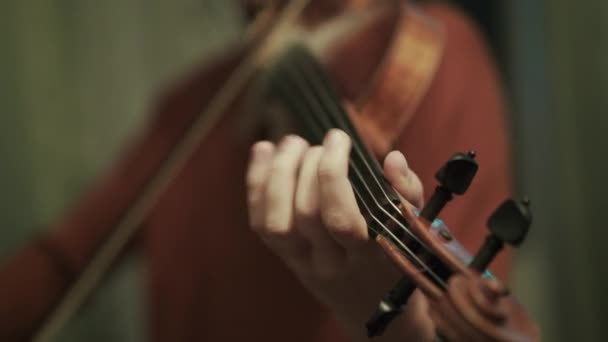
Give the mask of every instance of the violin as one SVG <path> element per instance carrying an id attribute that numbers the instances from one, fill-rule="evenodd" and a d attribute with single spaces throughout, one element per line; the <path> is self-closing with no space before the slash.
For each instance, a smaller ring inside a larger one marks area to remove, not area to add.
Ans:
<path id="1" fill-rule="evenodd" d="M 381 302 L 377 313 L 372 313 L 367 329 L 370 336 L 380 334 L 415 289 L 419 288 L 433 301 L 440 303 L 446 300 L 449 279 L 456 275 L 477 280 L 504 243 L 520 244 L 529 225 L 529 210 L 524 203 L 508 201 L 492 216 L 491 233 L 487 245 L 472 258 L 466 254 L 445 226 L 436 221 L 437 215 L 453 193 L 463 193 L 470 183 L 476 165 L 472 154 L 456 154 L 437 175 L 441 183 L 435 196 L 419 213 L 402 205 L 399 197 L 383 178 L 382 173 L 370 149 L 376 152 L 386 148 L 386 141 L 378 140 L 364 143 L 343 107 L 333 86 L 340 83 L 340 47 L 336 47 L 336 36 L 312 42 L 300 38 L 303 31 L 292 29 L 311 27 L 326 19 L 312 16 L 301 22 L 302 12 L 307 10 L 308 1 L 292 1 L 286 4 L 277 1 L 262 12 L 244 43 L 208 65 L 204 72 L 197 73 L 170 93 L 159 106 L 162 117 L 154 123 L 153 131 L 160 126 L 166 132 L 161 139 L 149 139 L 134 147 L 118 173 L 124 176 L 120 181 L 102 185 L 111 188 L 126 188 L 118 198 L 94 216 L 105 218 L 95 223 L 84 216 L 94 210 L 86 205 L 79 209 L 80 219 L 94 230 L 105 231 L 105 227 L 112 226 L 112 231 L 95 250 L 90 259 L 80 265 L 81 270 L 70 288 L 40 326 L 33 337 L 35 341 L 48 341 L 79 308 L 133 239 L 159 206 L 190 205 L 178 200 L 176 195 L 185 191 L 178 179 L 186 174 L 193 176 L 187 167 L 192 159 L 214 155 L 214 146 L 241 151 L 233 130 L 244 122 L 264 121 L 266 117 L 254 112 L 269 103 L 278 104 L 289 125 L 315 145 L 330 128 L 339 128 L 348 133 L 353 141 L 349 175 L 359 206 L 373 238 L 405 275 Z M 491 302 L 479 302 L 476 295 L 463 290 L 451 300 L 471 302 L 484 314 L 460 313 L 473 323 L 477 333 L 490 340 L 514 341 L 537 338 L 533 324 L 523 308 L 510 295 L 498 296 Z M 365 28 L 394 31 L 401 17 L 390 10 L 362 22 Z M 373 103 L 373 91 L 363 86 L 341 86 L 340 93 L 371 99 L 368 103 Z M 431 46 L 441 40 L 421 23 L 418 32 L 422 37 L 430 37 Z M 432 74 L 432 65 L 415 74 L 424 84 Z M 231 189 L 215 198 L 219 205 L 231 200 Z M 508 317 L 496 313 L 504 303 L 513 311 Z M 347 22 L 337 22 L 336 26 L 350 32 L 354 28 Z M 370 109 L 379 108 L 384 99 L 377 99 Z M 351 38 L 342 43 L 342 48 L 357 41 Z M 390 40 L 373 42 L 380 45 L 390 44 Z M 210 177 L 222 174 L 219 170 L 206 175 Z M 363 69 L 363 74 L 370 78 L 371 71 Z M 233 165 L 240 165 L 237 159 L 228 161 Z M 180 113 L 170 121 L 171 113 Z"/>
<path id="2" fill-rule="evenodd" d="M 450 278 L 456 273 L 472 279 L 479 278 L 483 273 L 492 277 L 485 269 L 505 244 L 517 246 L 523 242 L 531 222 L 531 216 L 528 199 L 522 201 L 506 200 L 488 220 L 490 232 L 484 244 L 475 256 L 471 257 L 456 240 L 437 216 L 454 194 L 463 194 L 470 185 L 478 167 L 473 152 L 455 154 L 436 174 L 440 183 L 430 200 L 417 215 L 411 207 L 401 205 L 401 199 L 384 178 L 380 167 L 366 147 L 339 101 L 338 97 L 313 56 L 300 45 L 293 45 L 274 65 L 268 81 L 273 94 L 284 104 L 297 123 L 300 134 L 313 144 L 322 144 L 324 135 L 333 128 L 338 128 L 348 133 L 352 140 L 352 150 L 349 162 L 349 177 L 359 208 L 366 222 L 370 234 L 405 275 L 384 298 L 366 325 L 369 338 L 380 335 L 393 318 L 400 313 L 401 307 L 418 287 L 433 301 L 442 301 Z M 492 301 L 478 301 L 479 309 L 487 315 L 478 317 L 476 323 L 483 340 L 510 341 L 528 340 L 525 334 L 518 335 L 516 329 L 534 331 L 522 308 L 513 303 L 511 309 L 517 307 L 522 316 L 518 315 L 511 316 L 509 320 L 493 306 L 498 304 L 501 295 L 500 291 L 492 296 Z M 473 294 L 461 293 L 456 301 L 471 301 Z"/>

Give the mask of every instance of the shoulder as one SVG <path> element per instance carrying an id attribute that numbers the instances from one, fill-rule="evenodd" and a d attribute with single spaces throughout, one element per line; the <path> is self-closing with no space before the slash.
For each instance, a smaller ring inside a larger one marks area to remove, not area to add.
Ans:
<path id="1" fill-rule="evenodd" d="M 454 106 L 458 107 L 464 99 L 470 96 L 464 96 L 475 92 L 481 87 L 489 87 L 492 93 L 500 93 L 497 69 L 485 39 L 475 22 L 458 8 L 445 4 L 432 2 L 420 5 L 423 12 L 438 22 L 444 32 L 444 42 L 442 58 L 434 79 L 434 83 L 429 91 L 442 94 L 442 98 Z"/>
<path id="2" fill-rule="evenodd" d="M 485 41 L 476 23 L 466 14 L 460 9 L 454 6 L 442 3 L 434 2 L 419 4 L 418 6 L 425 14 L 440 22 L 444 29 L 446 34 L 446 43 L 451 46 L 453 45 L 461 47 L 461 49 L 469 48 L 470 53 L 482 53 L 487 54 L 487 49 Z"/>
<path id="3" fill-rule="evenodd" d="M 444 34 L 444 48 L 442 60 L 439 72 L 447 73 L 452 77 L 462 80 L 471 80 L 465 83 L 473 84 L 478 82 L 480 78 L 489 78 L 496 82 L 497 74 L 494 60 L 487 43 L 479 28 L 473 20 L 469 17 L 460 9 L 446 4 L 436 3 L 428 3 L 421 6 L 422 10 L 429 16 L 439 22 L 442 27 Z M 463 83 L 460 83 L 460 87 L 464 91 L 462 87 Z"/>

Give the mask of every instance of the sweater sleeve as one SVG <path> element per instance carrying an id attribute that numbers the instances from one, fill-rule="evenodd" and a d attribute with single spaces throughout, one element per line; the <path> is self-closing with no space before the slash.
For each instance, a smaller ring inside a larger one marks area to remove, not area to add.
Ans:
<path id="1" fill-rule="evenodd" d="M 442 60 L 429 90 L 416 113 L 396 142 L 395 147 L 404 153 L 411 167 L 422 179 L 427 200 L 437 185 L 434 174 L 453 153 L 475 150 L 480 168 L 468 192 L 460 198 L 455 198 L 442 212 L 440 216 L 470 252 L 475 253 L 487 235 L 486 221 L 495 208 L 511 194 L 511 183 L 508 138 L 504 101 L 495 66 L 483 41 L 472 23 L 464 16 L 454 9 L 444 5 L 426 5 L 424 11 L 442 23 L 446 40 Z M 505 251 L 493 262 L 489 269 L 505 281 L 509 267 L 510 252 Z"/>
<path id="2" fill-rule="evenodd" d="M 26 244 L 9 257 L 0 261 L 0 341 L 18 341 L 27 340 L 44 318 L 52 309 L 76 277 L 87 265 L 99 247 L 118 224 L 147 185 L 196 117 L 215 93 L 217 84 L 221 84 L 244 54 L 239 49 L 195 70 L 189 78 L 180 83 L 161 99 L 148 124 L 105 175 L 95 182 L 81 198 L 52 224 L 43 236 Z"/>
<path id="3" fill-rule="evenodd" d="M 28 242 L 9 257 L 0 261 L 0 325 L 0 341 L 23 341 L 29 339 L 75 279 L 77 275 L 81 273 L 100 245 L 108 236 L 146 182 L 153 170 L 162 159 L 160 151 L 168 145 L 160 125 L 151 126 L 137 143 L 133 145 L 105 176 L 99 180 L 67 211 L 38 238 Z"/>

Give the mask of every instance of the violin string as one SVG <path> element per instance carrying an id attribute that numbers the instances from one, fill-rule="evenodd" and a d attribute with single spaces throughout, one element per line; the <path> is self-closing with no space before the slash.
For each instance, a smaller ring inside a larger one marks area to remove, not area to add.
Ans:
<path id="1" fill-rule="evenodd" d="M 382 227 L 385 232 L 391 236 L 398 245 L 404 250 L 426 271 L 440 284 L 445 285 L 443 280 L 433 272 L 431 268 L 427 265 L 408 247 L 399 239 L 395 236 L 393 232 L 387 227 L 373 213 L 363 195 L 353 186 L 356 195 L 363 204 L 372 218 Z M 310 93 L 310 88 L 316 84 L 318 87 L 318 82 L 313 82 L 310 87 L 305 87 L 304 85 L 298 84 L 298 88 L 307 92 L 302 96 L 308 100 L 307 104 L 310 111 L 309 115 L 312 114 L 317 118 L 317 121 L 322 121 L 316 123 L 315 128 L 322 137 L 324 131 L 323 126 L 328 127 L 332 126 L 328 123 L 324 114 L 335 115 L 328 110 L 326 114 L 322 109 L 322 101 Z M 420 240 L 406 227 L 396 218 L 380 205 L 374 195 L 372 190 L 365 180 L 360 169 L 352 158 L 348 161 L 351 167 L 375 203 L 375 206 L 385 213 L 388 217 L 419 242 Z M 378 179 L 375 175 L 371 167 L 365 160 L 365 156 L 355 139 L 353 139 L 353 147 L 355 151 L 364 162 L 368 170 L 390 203 L 394 205 L 382 187 Z M 299 77 L 290 77 L 292 83 L 300 82 L 294 81 L 301 79 L 300 75 L 295 75 Z M 286 73 L 294 72 L 293 68 L 286 67 Z M 310 101 L 311 94 L 314 101 Z M 372 227 L 372 231 L 377 233 Z M 314 81 L 310 78 L 309 81 Z M 313 76 L 316 74 L 309 74 Z M 425 246 L 421 243 L 424 248 Z"/>
<path id="2" fill-rule="evenodd" d="M 418 258 L 416 254 L 393 234 L 390 230 L 373 212 L 368 205 L 362 194 L 353 186 L 353 190 L 355 195 L 363 205 L 369 215 L 382 229 L 382 231 L 387 233 L 392 239 L 393 237 L 395 243 L 410 255 L 414 262 L 420 265 L 418 269 L 422 272 L 421 268 L 433 274 L 434 272 Z M 323 128 L 315 127 L 315 132 L 318 138 L 322 139 L 324 131 Z M 352 160 L 349 160 L 349 164 L 352 170 L 358 169 L 357 166 L 352 163 Z M 368 228 L 376 234 L 380 234 L 381 232 L 368 225 Z M 371 196 L 373 199 L 373 194 L 370 188 L 366 185 L 366 190 Z M 356 174 L 364 184 L 365 183 L 360 172 Z M 286 99 L 286 95 L 282 93 L 284 101 Z M 285 86 L 284 82 L 281 86 Z M 313 113 L 309 111 L 308 114 Z M 300 105 L 303 102 L 299 102 Z"/>
<path id="3" fill-rule="evenodd" d="M 335 100 L 336 96 L 329 96 L 332 92 L 327 81 L 323 79 L 323 74 L 314 60 L 307 59 L 305 54 L 298 54 L 306 66 L 313 69 L 301 72 L 300 76 L 309 80 L 312 89 L 317 90 L 316 95 L 321 98 L 320 102 L 325 104 L 329 116 L 334 118 L 337 122 L 337 126 L 346 131 L 351 137 L 354 151 L 362 161 L 371 176 L 384 196 L 395 211 L 401 215 L 401 209 L 391 201 L 380 181 L 379 177 L 370 163 L 370 154 L 362 143 L 358 136 L 357 132 L 344 112 L 340 104 Z M 417 242 L 427 249 L 429 248 L 414 234 L 395 217 L 391 217 L 400 228 L 407 233 Z M 393 215 L 387 212 L 387 215 L 391 216 Z"/>
<path id="4" fill-rule="evenodd" d="M 211 130 L 217 124 L 240 90 L 244 88 L 249 80 L 253 78 L 257 69 L 254 58 L 246 58 L 244 62 L 238 65 L 236 69 L 224 83 L 222 88 L 188 129 L 174 146 L 165 160 L 143 189 L 106 239 L 91 258 L 88 263 L 51 311 L 32 334 L 32 341 L 42 342 L 51 340 L 76 312 L 95 289 L 114 264 L 124 249 L 139 230 L 140 226 L 170 183 L 185 165 L 195 150 L 208 135 Z"/>
<path id="5" fill-rule="evenodd" d="M 359 198 L 361 203 L 365 206 L 368 213 L 382 228 L 385 233 L 391 237 L 393 242 L 403 249 L 411 258 L 416 263 L 420 266 L 419 270 L 428 272 L 428 273 L 436 282 L 442 286 L 447 286 L 443 280 L 410 248 L 400 239 L 381 221 L 377 217 L 369 206 L 375 206 L 377 208 L 387 216 L 389 220 L 395 222 L 403 230 L 413 237 L 415 241 L 419 242 L 422 247 L 426 248 L 414 234 L 407 227 L 403 225 L 399 219 L 395 217 L 379 203 L 370 186 L 363 175 L 360 166 L 359 168 L 352 158 L 349 162 L 352 169 L 372 199 L 373 203 L 368 203 L 360 193 L 356 186 L 352 186 L 356 194 Z M 360 149 L 356 144 L 356 139 L 353 139 L 353 149 L 359 154 L 361 159 L 365 159 Z M 379 188 L 382 188 L 377 178 L 373 176 Z M 373 174 L 372 170 L 368 165 L 368 171 Z M 386 192 L 382 191 L 385 197 L 388 199 Z M 324 119 L 325 115 L 316 115 Z M 394 203 L 389 200 L 392 205 Z"/>
<path id="6" fill-rule="evenodd" d="M 260 64 L 287 27 L 296 21 L 302 11 L 310 0 L 294 0 L 287 4 L 277 19 L 275 25 L 258 47 L 247 53 L 220 88 L 209 104 L 202 109 L 196 120 L 174 147 L 156 173 L 138 196 L 107 238 L 97 250 L 83 270 L 77 277 L 61 298 L 32 334 L 31 341 L 42 342 L 51 340 L 76 312 L 95 289 L 118 258 L 121 252 L 139 231 L 141 224 L 152 209 L 163 192 L 191 157 L 193 152 L 208 135 L 211 130 L 217 124 L 239 93 L 255 75 Z"/>
<path id="7" fill-rule="evenodd" d="M 366 208 L 369 215 L 381 226 L 383 231 L 389 235 L 397 245 L 403 249 L 413 260 L 437 282 L 440 286 L 447 287 L 445 281 L 440 277 L 406 245 L 380 220 L 377 217 L 369 207 L 363 195 L 358 191 L 356 186 L 352 185 L 356 195 Z M 406 227 L 383 207 L 378 202 L 369 185 L 366 181 L 361 171 L 352 158 L 349 158 L 349 164 L 372 199 L 376 207 L 389 217 L 389 219 L 396 223 L 405 231 L 411 235 L 418 241 L 420 240 Z M 331 124 L 327 122 L 327 116 L 324 114 L 331 114 L 331 112 L 327 113 L 318 107 L 322 106 L 319 100 L 313 96 L 313 100 L 307 102 L 310 112 L 307 112 L 308 115 L 312 114 L 317 120 L 314 128 L 321 140 L 326 130 L 322 127 L 331 127 Z M 298 84 L 303 99 L 310 100 L 308 95 L 314 95 L 309 92 L 310 89 L 314 84 L 309 87 Z M 299 83 L 300 77 L 291 77 L 290 80 L 295 83 Z M 365 159 L 361 150 L 358 150 L 359 157 Z M 378 179 L 374 176 L 377 186 L 381 187 Z M 354 149 L 358 147 L 355 145 L 356 139 L 352 139 Z M 288 72 L 294 68 L 287 66 L 286 71 Z M 373 174 L 372 168 L 368 165 L 368 171 Z M 421 243 L 422 248 L 426 247 Z M 374 233 L 379 233 L 373 229 Z M 388 197 L 383 190 L 384 195 Z"/>
<path id="8" fill-rule="evenodd" d="M 338 122 L 337 126 L 348 132 L 351 137 L 354 151 L 365 165 L 365 167 L 384 196 L 397 213 L 401 214 L 401 210 L 390 199 L 379 179 L 379 177 L 370 164 L 378 165 L 374 162 L 369 162 L 370 158 L 366 147 L 361 145 L 361 141 L 358 137 L 356 130 L 344 114 L 335 114 L 344 112 L 335 99 L 336 96 L 331 96 L 331 90 L 327 84 L 322 78 L 323 75 L 314 61 L 304 64 L 314 69 L 307 72 L 303 69 L 296 79 L 303 79 L 309 81 L 311 90 L 316 90 L 315 95 L 320 98 L 318 100 L 321 105 L 325 102 L 325 108 L 330 117 L 333 116 Z M 396 218 L 392 217 L 395 222 L 417 242 L 428 249 L 420 239 L 414 234 Z M 332 125 L 325 120 L 326 116 L 322 115 L 318 117 L 322 120 L 321 126 L 331 127 Z M 387 215 L 391 216 L 393 215 L 385 211 Z M 308 60 L 304 59 L 301 61 L 305 62 Z M 380 206 L 380 204 L 376 202 L 376 205 Z M 322 87 L 324 89 L 318 90 Z"/>

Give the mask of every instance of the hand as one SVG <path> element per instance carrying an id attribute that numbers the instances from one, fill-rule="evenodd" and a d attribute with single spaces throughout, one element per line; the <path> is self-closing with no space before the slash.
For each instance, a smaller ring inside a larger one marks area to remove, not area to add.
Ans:
<path id="1" fill-rule="evenodd" d="M 441 298 L 430 305 L 431 316 L 439 332 L 450 341 L 476 341 L 526 342 L 539 340 L 539 332 L 533 321 L 528 317 L 526 311 L 515 300 L 501 284 L 494 280 L 489 280 L 457 274 L 451 277 L 447 291 Z"/>
<path id="2" fill-rule="evenodd" d="M 359 211 L 348 177 L 348 164 L 351 141 L 343 131 L 331 130 L 321 146 L 310 147 L 307 142 L 297 136 L 287 136 L 276 146 L 269 142 L 260 142 L 254 145 L 247 177 L 250 225 L 260 237 L 293 271 L 305 286 L 341 320 L 355 338 L 365 337 L 364 324 L 386 290 L 401 276 L 373 241 L 369 241 L 366 222 Z M 422 205 L 422 187 L 419 179 L 409 168 L 403 155 L 398 152 L 392 152 L 386 158 L 384 164 L 385 176 L 393 186 L 406 200 L 415 205 Z M 410 313 L 399 318 L 408 321 L 394 324 L 404 329 L 390 329 L 404 332 L 402 336 L 420 336 L 416 340 L 432 340 L 433 333 L 423 299 L 418 293 L 405 310 Z"/>

